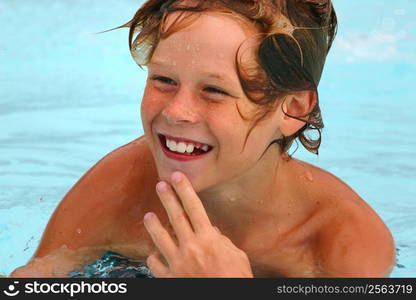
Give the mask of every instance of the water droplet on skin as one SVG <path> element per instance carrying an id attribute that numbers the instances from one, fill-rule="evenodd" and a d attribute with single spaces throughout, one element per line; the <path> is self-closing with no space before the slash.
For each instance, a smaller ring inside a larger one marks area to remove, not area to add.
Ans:
<path id="1" fill-rule="evenodd" d="M 313 181 L 313 177 L 311 173 L 312 172 L 306 172 L 306 177 L 309 181 Z"/>
<path id="2" fill-rule="evenodd" d="M 76 232 L 79 234 L 81 234 L 81 229 L 79 228 L 75 230 L 77 231 Z"/>

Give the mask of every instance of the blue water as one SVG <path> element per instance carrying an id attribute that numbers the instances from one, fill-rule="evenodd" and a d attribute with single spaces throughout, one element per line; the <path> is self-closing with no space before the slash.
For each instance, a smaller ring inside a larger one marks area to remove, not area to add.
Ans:
<path id="1" fill-rule="evenodd" d="M 69 272 L 68 277 L 75 278 L 152 278 L 154 277 L 150 270 L 145 263 L 141 262 L 135 262 L 124 256 L 118 253 L 111 251 L 106 251 L 102 256 L 90 264 L 79 269 L 74 271 Z"/>
<path id="2" fill-rule="evenodd" d="M 139 106 L 146 74 L 136 66 L 129 56 L 126 29 L 97 35 L 92 33 L 117 26 L 130 18 L 140 2 L 131 0 L 50 0 L 28 1 L 0 0 L 0 258 L 0 273 L 8 274 L 16 267 L 26 263 L 35 250 L 45 226 L 56 205 L 68 190 L 90 166 L 108 152 L 142 134 Z M 393 233 L 398 251 L 398 264 L 393 271 L 391 277 L 414 277 L 416 273 L 416 145 L 414 129 L 416 104 L 413 94 L 416 75 L 416 2 L 412 0 L 383 1 L 377 0 L 334 0 L 340 21 L 339 33 L 326 65 L 320 87 L 321 106 L 325 124 L 319 158 L 300 149 L 293 155 L 330 171 L 342 179 L 360 194 L 378 213 Z"/>

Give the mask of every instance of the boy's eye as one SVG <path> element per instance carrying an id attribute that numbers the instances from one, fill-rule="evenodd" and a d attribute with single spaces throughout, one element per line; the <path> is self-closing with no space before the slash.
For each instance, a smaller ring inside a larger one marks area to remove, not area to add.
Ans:
<path id="1" fill-rule="evenodd" d="M 173 85 L 177 84 L 173 80 L 167 77 L 161 76 L 154 76 L 150 78 L 153 80 L 158 81 L 165 84 Z"/>
<path id="2" fill-rule="evenodd" d="M 211 93 L 215 93 L 219 94 L 228 95 L 228 93 L 220 89 L 213 87 L 209 87 L 205 88 L 206 91 Z"/>

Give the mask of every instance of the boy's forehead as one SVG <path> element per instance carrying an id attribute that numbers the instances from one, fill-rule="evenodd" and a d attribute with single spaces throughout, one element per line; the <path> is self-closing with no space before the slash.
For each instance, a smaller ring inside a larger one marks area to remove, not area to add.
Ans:
<path id="1" fill-rule="evenodd" d="M 230 47 L 232 46 L 217 43 L 213 44 L 212 40 L 210 41 L 205 38 L 194 40 L 183 39 L 182 36 L 177 36 L 174 34 L 167 39 L 159 41 L 159 43 L 154 52 L 149 62 L 149 67 L 151 65 L 163 68 L 179 66 L 193 68 L 199 68 L 207 73 L 218 73 L 217 71 L 221 70 L 227 73 L 229 70 L 234 71 L 235 59 L 237 53 L 238 47 Z"/>
<path id="2" fill-rule="evenodd" d="M 248 34 L 246 30 L 233 18 L 223 14 L 215 12 L 205 12 L 198 15 L 191 23 L 177 31 L 170 34 L 166 37 L 161 39 L 156 49 L 163 44 L 162 48 L 166 47 L 173 51 L 180 51 L 191 54 L 207 52 L 211 55 L 219 59 L 224 58 L 230 55 L 234 59 L 238 49 L 249 40 L 253 35 Z M 167 24 L 172 25 L 172 19 L 175 23 L 180 22 L 177 15 L 172 14 L 170 20 Z"/>

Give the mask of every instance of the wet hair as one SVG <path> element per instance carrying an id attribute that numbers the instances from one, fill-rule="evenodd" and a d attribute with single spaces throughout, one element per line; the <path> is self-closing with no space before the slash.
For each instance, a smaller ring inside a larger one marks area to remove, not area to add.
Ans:
<path id="1" fill-rule="evenodd" d="M 139 9 L 131 20 L 121 27 L 129 27 L 129 46 L 133 57 L 139 66 L 145 66 L 150 60 L 159 41 L 191 24 L 200 13 L 206 11 L 218 11 L 228 13 L 246 21 L 254 25 L 258 32 L 258 40 L 255 61 L 252 65 L 244 65 L 236 58 L 238 76 L 245 94 L 251 101 L 265 108 L 255 124 L 265 117 L 280 100 L 297 91 L 312 91 L 317 101 L 312 110 L 303 116 L 292 116 L 283 111 L 288 116 L 302 121 L 306 124 L 294 134 L 272 141 L 269 146 L 275 143 L 279 145 L 282 151 L 287 152 L 296 137 L 308 151 L 318 154 L 318 149 L 321 143 L 321 131 L 324 126 L 319 106 L 317 87 L 319 83 L 326 57 L 330 49 L 336 33 L 337 25 L 337 18 L 331 0 L 148 0 Z M 173 12 L 180 12 L 178 16 L 169 27 L 165 28 L 166 17 Z M 314 139 L 306 134 L 313 129 L 319 135 Z"/>

